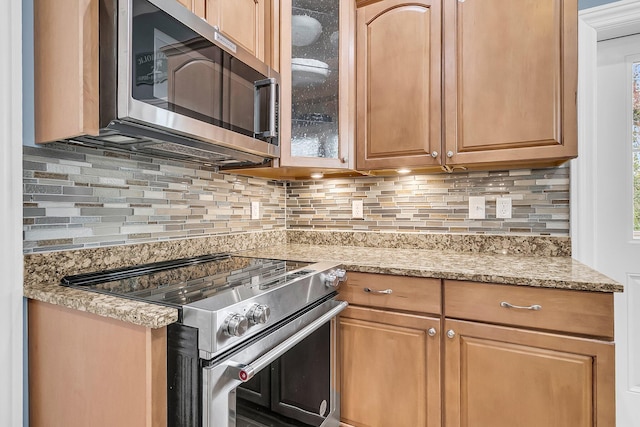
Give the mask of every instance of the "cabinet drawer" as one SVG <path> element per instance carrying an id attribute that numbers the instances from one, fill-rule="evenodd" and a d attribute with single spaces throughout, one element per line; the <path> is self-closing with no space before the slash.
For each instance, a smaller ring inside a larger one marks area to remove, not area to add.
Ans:
<path id="1" fill-rule="evenodd" d="M 481 321 L 493 323 L 559 331 L 600 337 L 613 338 L 613 295 L 609 293 L 578 291 L 491 284 L 484 284 L 472 282 L 446 280 L 444 287 L 444 311 L 446 317 Z M 538 310 L 526 309 L 526 307 L 539 306 Z M 518 307 L 506 308 L 504 302 Z"/>
<path id="2" fill-rule="evenodd" d="M 352 304 L 381 308 L 394 309 L 437 314 L 441 314 L 441 283 L 440 279 L 410 277 L 368 273 L 348 272 L 347 280 L 340 288 L 340 297 Z M 390 291 L 390 293 L 379 293 L 379 291 Z"/>

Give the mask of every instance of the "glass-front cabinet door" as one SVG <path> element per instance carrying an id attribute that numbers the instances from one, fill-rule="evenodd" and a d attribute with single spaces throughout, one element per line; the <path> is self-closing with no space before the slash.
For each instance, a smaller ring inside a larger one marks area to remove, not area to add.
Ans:
<path id="1" fill-rule="evenodd" d="M 355 2 L 335 0 L 281 0 L 281 76 L 282 80 L 281 97 L 281 166 L 319 169 L 351 169 L 355 167 L 354 141 L 355 111 L 354 46 Z"/>

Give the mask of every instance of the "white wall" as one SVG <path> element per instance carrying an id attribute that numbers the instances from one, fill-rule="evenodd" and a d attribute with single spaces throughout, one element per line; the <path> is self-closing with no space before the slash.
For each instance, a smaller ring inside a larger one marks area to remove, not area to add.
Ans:
<path id="1" fill-rule="evenodd" d="M 22 157 L 22 69 L 21 2 L 13 0 L 0 0 L 0 57 L 2 61 L 0 68 L 0 278 L 0 386 L 0 425 L 11 427 L 21 426 L 23 422 L 23 367 L 22 352 L 23 348 L 22 247 L 21 221 L 22 215 L 22 187 L 21 183 Z"/>

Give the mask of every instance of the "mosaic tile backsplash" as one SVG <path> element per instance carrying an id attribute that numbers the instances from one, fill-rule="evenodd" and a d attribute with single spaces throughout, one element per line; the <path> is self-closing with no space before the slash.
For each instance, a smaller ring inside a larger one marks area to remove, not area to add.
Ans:
<path id="1" fill-rule="evenodd" d="M 287 185 L 287 230 L 337 230 L 436 233 L 467 233 L 569 236 L 569 166 L 553 168 L 474 172 L 409 176 L 350 178 L 319 181 L 294 181 Z M 485 196 L 486 220 L 468 219 L 468 201 L 470 196 Z M 496 199 L 499 196 L 512 198 L 512 219 L 496 219 Z M 364 219 L 351 219 L 352 203 L 354 199 L 363 199 Z"/>
<path id="2" fill-rule="evenodd" d="M 24 147 L 23 159 L 24 211 L 24 253 L 32 253 L 149 242 L 270 230 L 308 230 L 375 231 L 409 233 L 447 233 L 569 236 L 569 167 L 391 177 L 370 177 L 282 182 L 218 173 L 186 163 L 165 161 L 131 154 L 124 154 L 54 143 L 38 148 Z M 485 196 L 487 219 L 483 220 L 468 220 L 468 196 Z M 511 219 L 496 219 L 494 199 L 498 196 L 511 197 L 514 212 Z M 364 219 L 351 219 L 351 201 L 360 198 L 364 204 Z M 261 219 L 251 220 L 251 201 L 259 201 Z"/>
<path id="3" fill-rule="evenodd" d="M 128 244 L 246 232 L 285 229 L 285 191 L 283 183 L 213 172 L 188 163 L 163 161 L 133 154 L 110 153 L 94 149 L 55 143 L 40 147 L 23 147 L 23 195 L 24 253 Z M 251 201 L 259 201 L 261 219 L 251 221 Z"/>

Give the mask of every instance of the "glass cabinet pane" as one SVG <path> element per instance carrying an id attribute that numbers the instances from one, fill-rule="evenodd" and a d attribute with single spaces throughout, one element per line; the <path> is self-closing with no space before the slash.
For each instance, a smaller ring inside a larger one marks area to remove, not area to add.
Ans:
<path id="1" fill-rule="evenodd" d="M 292 5 L 291 38 L 292 42 L 291 69 L 292 101 L 291 130 L 291 156 L 296 157 L 316 157 L 337 159 L 339 155 L 338 145 L 339 37 L 338 33 L 339 23 L 339 0 L 293 0 Z"/>

